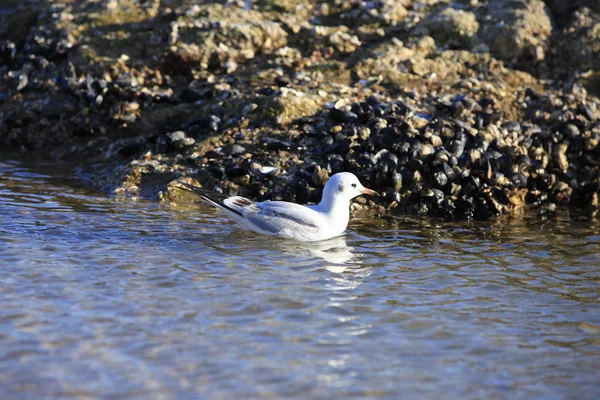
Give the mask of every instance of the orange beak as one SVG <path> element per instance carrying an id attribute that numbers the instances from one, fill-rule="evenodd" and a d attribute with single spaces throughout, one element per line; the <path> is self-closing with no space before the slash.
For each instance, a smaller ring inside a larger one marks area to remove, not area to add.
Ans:
<path id="1" fill-rule="evenodd" d="M 365 188 L 360 191 L 362 194 L 371 195 L 379 196 L 379 194 L 375 191 L 371 189 Z"/>

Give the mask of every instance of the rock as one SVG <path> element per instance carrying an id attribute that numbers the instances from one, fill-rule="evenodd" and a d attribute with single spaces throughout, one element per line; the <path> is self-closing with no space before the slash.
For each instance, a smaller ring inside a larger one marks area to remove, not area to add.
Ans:
<path id="1" fill-rule="evenodd" d="M 355 1 L 345 3 L 341 2 L 331 3 L 325 3 L 322 6 L 322 12 L 327 15 L 331 16 L 338 12 L 341 20 L 346 24 L 356 26 L 371 24 L 376 24 L 381 26 L 394 25 L 401 23 L 408 14 L 406 7 L 411 3 L 405 0 L 379 0 L 372 2 L 359 2 Z M 337 4 L 342 4 L 341 11 L 336 6 Z"/>
<path id="2" fill-rule="evenodd" d="M 180 95 L 181 100 L 185 102 L 195 102 L 204 98 L 205 98 L 204 94 L 201 92 L 192 88 L 187 87 L 182 90 L 182 91 Z"/>
<path id="3" fill-rule="evenodd" d="M 176 131 L 167 134 L 168 142 L 168 148 L 170 151 L 179 150 L 183 150 L 195 144 L 195 140 L 186 136 L 186 134 L 182 131 Z"/>
<path id="4" fill-rule="evenodd" d="M 63 2 L 33 2 L 0 28 L 0 145 L 9 149 L 44 151 L 57 158 L 78 158 L 99 165 L 118 165 L 120 173 L 98 182 L 105 190 L 146 194 L 175 176 L 194 175 L 206 187 L 263 200 L 319 201 L 320 189 L 330 174 L 348 170 L 385 195 L 379 204 L 359 199 L 352 209 L 386 207 L 441 218 L 489 218 L 524 207 L 551 213 L 563 206 L 598 207 L 600 158 L 598 13 L 590 0 L 547 0 L 552 16 L 540 0 L 511 0 L 447 2 L 395 0 L 357 1 L 264 0 L 245 10 L 241 1 L 216 2 L 139 0 L 73 1 Z"/>
<path id="5" fill-rule="evenodd" d="M 247 115 L 255 111 L 258 107 L 258 105 L 254 103 L 249 103 L 251 104 L 247 104 L 242 110 L 242 114 L 244 115 Z"/>
<path id="6" fill-rule="evenodd" d="M 487 44 L 483 43 L 479 43 L 471 49 L 471 52 L 476 53 L 488 53 L 490 52 L 490 48 Z"/>
<path id="7" fill-rule="evenodd" d="M 182 180 L 189 184 L 200 187 L 203 187 L 196 179 L 188 178 L 179 178 L 181 179 L 174 180 L 168 183 L 166 193 L 165 199 L 164 200 L 180 204 L 194 204 L 198 202 L 198 197 L 193 193 L 187 190 L 183 190 L 177 180 Z"/>
<path id="8" fill-rule="evenodd" d="M 561 143 L 556 145 L 553 149 L 555 161 L 558 167 L 564 172 L 566 172 L 569 166 L 569 164 L 566 153 L 568 148 L 568 143 Z"/>
<path id="9" fill-rule="evenodd" d="M 550 8 L 555 15 L 560 19 L 568 19 L 574 11 L 579 10 L 585 7 L 589 8 L 597 13 L 600 13 L 600 3 L 596 0 L 548 0 L 546 3 Z"/>
<path id="10" fill-rule="evenodd" d="M 222 152 L 227 155 L 240 155 L 245 153 L 246 149 L 242 146 L 238 144 L 234 144 L 223 147 Z"/>
<path id="11" fill-rule="evenodd" d="M 190 70 L 197 68 L 233 73 L 232 66 L 253 59 L 258 52 L 269 53 L 287 45 L 287 34 L 279 23 L 265 19 L 261 13 L 254 11 L 247 11 L 234 7 L 224 7 L 219 4 L 199 5 L 198 17 L 194 18 L 194 23 L 190 24 L 183 19 L 177 25 L 177 33 L 175 43 L 164 56 L 163 63 L 169 65 L 169 69 Z"/>
<path id="12" fill-rule="evenodd" d="M 283 75 L 281 76 L 277 76 L 275 79 L 275 84 L 280 87 L 284 87 L 289 85 L 290 83 L 290 78 L 287 76 Z"/>
<path id="13" fill-rule="evenodd" d="M 274 95 L 258 103 L 259 107 L 258 112 L 254 112 L 256 120 L 263 120 L 266 118 L 281 124 L 285 124 L 297 119 L 315 114 L 325 102 L 323 98 L 317 94 L 311 94 L 307 95 L 294 91 L 290 91 Z"/>
<path id="14" fill-rule="evenodd" d="M 473 12 L 454 9 L 447 7 L 423 20 L 419 26 L 421 28 L 425 27 L 436 40 L 443 44 L 449 44 L 453 46 L 461 46 L 459 47 L 470 46 L 474 35 L 479 31 L 479 25 Z"/>
<path id="15" fill-rule="evenodd" d="M 329 40 L 330 44 L 334 46 L 339 52 L 344 53 L 353 53 L 362 44 L 356 35 L 351 35 L 345 32 L 338 30 L 329 36 Z"/>
<path id="16" fill-rule="evenodd" d="M 600 28 L 600 11 L 594 13 L 587 9 L 583 9 L 575 12 L 566 28 L 554 35 L 551 40 L 551 56 L 550 63 L 555 67 L 567 70 L 576 69 L 580 71 L 593 70 L 600 71 Z"/>
<path id="17" fill-rule="evenodd" d="M 314 171 L 312 175 L 312 182 L 314 186 L 319 187 L 323 187 L 328 179 L 329 179 L 329 174 L 326 168 L 321 168 L 321 167 L 317 165 L 314 170 Z"/>
<path id="18" fill-rule="evenodd" d="M 219 130 L 219 126 L 221 121 L 219 117 L 212 115 L 210 116 L 201 118 L 197 118 L 189 120 L 186 125 L 186 129 L 189 134 L 204 133 L 215 133 Z"/>
<path id="19" fill-rule="evenodd" d="M 542 0 L 498 0 L 489 3 L 482 10 L 482 15 L 486 17 L 482 20 L 482 36 L 490 48 L 492 54 L 502 60 L 524 64 L 543 60 L 548 47 L 548 40 L 553 28 L 552 20 L 548 9 Z"/>
<path id="20" fill-rule="evenodd" d="M 21 73 L 18 80 L 18 84 L 16 90 L 17 91 L 19 92 L 25 89 L 29 83 L 28 75 L 25 73 Z"/>

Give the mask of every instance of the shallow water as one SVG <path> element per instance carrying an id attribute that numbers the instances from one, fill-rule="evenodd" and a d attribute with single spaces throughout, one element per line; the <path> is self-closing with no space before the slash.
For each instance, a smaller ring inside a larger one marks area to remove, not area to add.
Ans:
<path id="1" fill-rule="evenodd" d="M 169 208 L 150 202 L 121 202 L 90 192 L 68 178 L 68 169 L 37 162 L 35 167 L 6 159 L 0 161 L 0 398 L 130 398 L 149 399 L 196 398 L 226 399 L 239 398 L 450 398 L 597 399 L 600 393 L 600 228 L 593 222 L 572 222 L 568 220 L 512 219 L 486 223 L 446 223 L 405 217 L 355 220 L 346 237 L 313 246 L 248 235 L 209 207 Z"/>

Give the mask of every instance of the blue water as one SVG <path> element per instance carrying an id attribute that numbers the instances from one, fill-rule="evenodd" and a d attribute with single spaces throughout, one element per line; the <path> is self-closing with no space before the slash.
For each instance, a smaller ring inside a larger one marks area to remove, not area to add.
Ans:
<path id="1" fill-rule="evenodd" d="M 487 223 L 450 223 L 399 216 L 355 218 L 346 236 L 317 246 L 248 235 L 208 206 L 167 206 L 152 202 L 122 202 L 88 190 L 70 178 L 70 170 L 51 164 L 25 164 L 4 158 L 0 168 L 0 398 L 47 399 L 83 398 L 166 399 L 298 398 L 327 399 L 373 398 L 482 399 L 597 399 L 600 392 L 600 229 L 596 222 L 574 222 L 568 219 L 507 218 Z"/>

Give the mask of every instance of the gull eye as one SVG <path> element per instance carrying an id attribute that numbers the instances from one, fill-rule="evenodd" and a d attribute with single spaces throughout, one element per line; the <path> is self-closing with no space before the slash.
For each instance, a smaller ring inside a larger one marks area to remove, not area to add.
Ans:
<path id="1" fill-rule="evenodd" d="M 350 185 L 354 188 L 358 187 L 357 186 L 357 185 L 358 184 L 354 183 Z"/>

